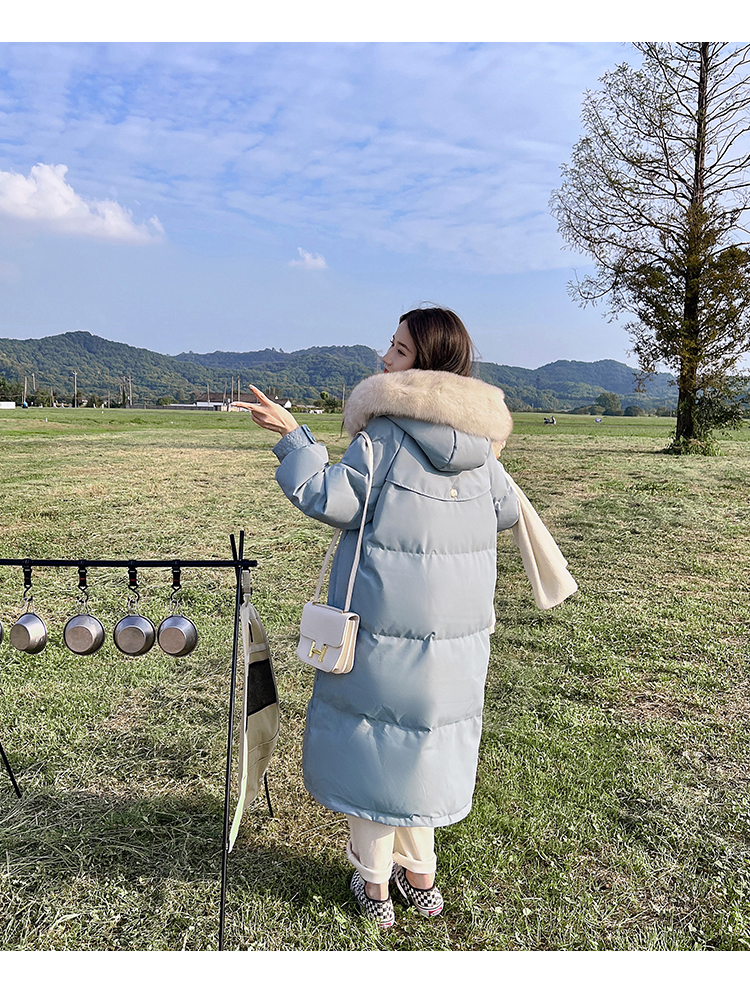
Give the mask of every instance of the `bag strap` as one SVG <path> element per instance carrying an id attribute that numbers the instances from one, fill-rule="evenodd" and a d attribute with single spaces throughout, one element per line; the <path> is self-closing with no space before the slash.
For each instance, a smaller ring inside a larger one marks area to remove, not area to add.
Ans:
<path id="1" fill-rule="evenodd" d="M 368 434 L 363 431 L 356 435 L 363 437 L 367 467 L 367 474 L 366 493 L 355 552 L 349 580 L 345 604 L 343 612 L 348 612 L 351 601 L 356 574 L 360 556 L 367 509 L 371 492 L 373 473 L 373 453 L 372 442 Z M 319 600 L 326 570 L 343 531 L 337 528 L 334 534 L 324 559 L 313 600 L 316 604 Z"/>

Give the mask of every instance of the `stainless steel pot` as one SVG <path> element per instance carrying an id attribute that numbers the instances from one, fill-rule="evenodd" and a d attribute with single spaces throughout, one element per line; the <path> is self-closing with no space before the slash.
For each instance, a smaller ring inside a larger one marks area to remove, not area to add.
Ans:
<path id="1" fill-rule="evenodd" d="M 155 641 L 156 633 L 154 625 L 150 620 L 140 615 L 133 614 L 126 616 L 117 623 L 114 629 L 113 636 L 114 643 L 122 653 L 132 656 L 138 656 L 146 653 L 151 649 Z"/>
<path id="2" fill-rule="evenodd" d="M 93 616 L 86 613 L 74 616 L 68 620 L 65 626 L 63 635 L 64 641 L 69 650 L 77 654 L 86 655 L 96 652 L 103 644 L 105 637 L 105 631 L 101 622 Z"/>
<path id="3" fill-rule="evenodd" d="M 192 652 L 198 643 L 198 633 L 195 624 L 188 618 L 179 614 L 166 617 L 159 626 L 157 637 L 160 648 L 166 653 L 173 656 L 184 656 Z"/>
<path id="4" fill-rule="evenodd" d="M 28 653 L 36 653 L 42 650 L 47 642 L 47 630 L 43 621 L 35 612 L 26 612 L 20 616 L 11 628 L 9 636 L 10 643 L 18 650 Z"/>

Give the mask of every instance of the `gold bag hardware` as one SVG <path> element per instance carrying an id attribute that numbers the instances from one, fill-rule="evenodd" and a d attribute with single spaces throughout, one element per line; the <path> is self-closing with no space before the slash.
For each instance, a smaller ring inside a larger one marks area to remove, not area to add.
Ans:
<path id="1" fill-rule="evenodd" d="M 321 670 L 337 674 L 348 672 L 352 669 L 359 619 L 358 615 L 351 612 L 345 612 L 330 606 L 309 602 L 303 608 L 297 654 L 303 660 Z"/>

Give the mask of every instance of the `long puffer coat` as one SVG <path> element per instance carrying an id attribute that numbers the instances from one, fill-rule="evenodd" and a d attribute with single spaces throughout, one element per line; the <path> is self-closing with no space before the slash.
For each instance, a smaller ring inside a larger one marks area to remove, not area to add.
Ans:
<path id="1" fill-rule="evenodd" d="M 304 514 L 345 530 L 333 562 L 327 602 L 342 609 L 362 514 L 367 516 L 351 607 L 361 617 L 353 670 L 343 676 L 317 672 L 307 715 L 303 753 L 304 782 L 310 793 L 327 808 L 390 825 L 439 827 L 459 820 L 469 812 L 475 784 L 496 577 L 496 533 L 516 524 L 519 506 L 510 481 L 491 450 L 491 442 L 506 439 L 513 426 L 500 390 L 480 381 L 442 372 L 412 370 L 372 376 L 355 387 L 347 406 L 345 424 L 352 436 L 364 427 L 373 441 L 374 469 L 369 506 L 364 510 L 367 468 L 363 440 L 356 436 L 339 464 L 329 465 L 326 448 L 306 437 L 282 460 L 275 476 L 287 496 Z"/>

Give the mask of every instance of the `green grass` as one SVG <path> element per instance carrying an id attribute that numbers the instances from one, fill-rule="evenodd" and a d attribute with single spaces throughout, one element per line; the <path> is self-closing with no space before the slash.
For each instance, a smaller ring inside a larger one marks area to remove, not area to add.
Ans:
<path id="1" fill-rule="evenodd" d="M 0 533 L 0 557 L 228 558 L 228 533 L 246 530 L 246 555 L 257 558 L 253 596 L 272 641 L 281 699 L 282 733 L 269 773 L 275 817 L 260 798 L 249 809 L 229 864 L 226 948 L 277 950 L 670 950 L 750 948 L 750 813 L 748 809 L 750 701 L 748 674 L 750 431 L 727 434 L 719 458 L 673 458 L 661 453 L 673 425 L 669 419 L 560 416 L 552 427 L 538 414 L 519 413 L 503 458 L 560 543 L 581 590 L 561 608 L 538 612 L 509 534 L 499 537 L 497 611 L 475 806 L 466 820 L 437 832 L 440 884 L 446 899 L 446 915 L 432 921 L 401 911 L 395 930 L 380 934 L 358 919 L 348 892 L 345 819 L 320 807 L 305 793 L 300 774 L 301 735 L 313 675 L 294 656 L 300 607 L 313 588 L 331 530 L 296 513 L 274 482 L 273 439 L 244 416 L 142 411 L 0 411 L 0 465 L 5 497 Z M 0 644 L 0 735 L 25 795 L 18 801 L 0 769 L 0 946 L 4 949 L 210 949 L 217 943 L 227 709 L 234 590 L 231 571 L 183 572 L 186 611 L 199 625 L 200 647 L 181 661 L 156 652 L 133 660 L 118 654 L 111 641 L 93 658 L 78 658 L 64 650 L 60 634 L 75 604 L 76 572 L 38 568 L 34 574 L 35 605 L 51 629 L 47 650 L 29 657 Z M 103 569 L 90 573 L 91 607 L 110 631 L 125 608 L 126 573 Z M 168 611 L 169 572 L 141 572 L 142 609 L 157 622 Z M 21 604 L 21 571 L 0 567 L 0 617 L 7 630 Z M 336 461 L 346 447 L 339 417 L 310 417 L 308 423 Z"/>

